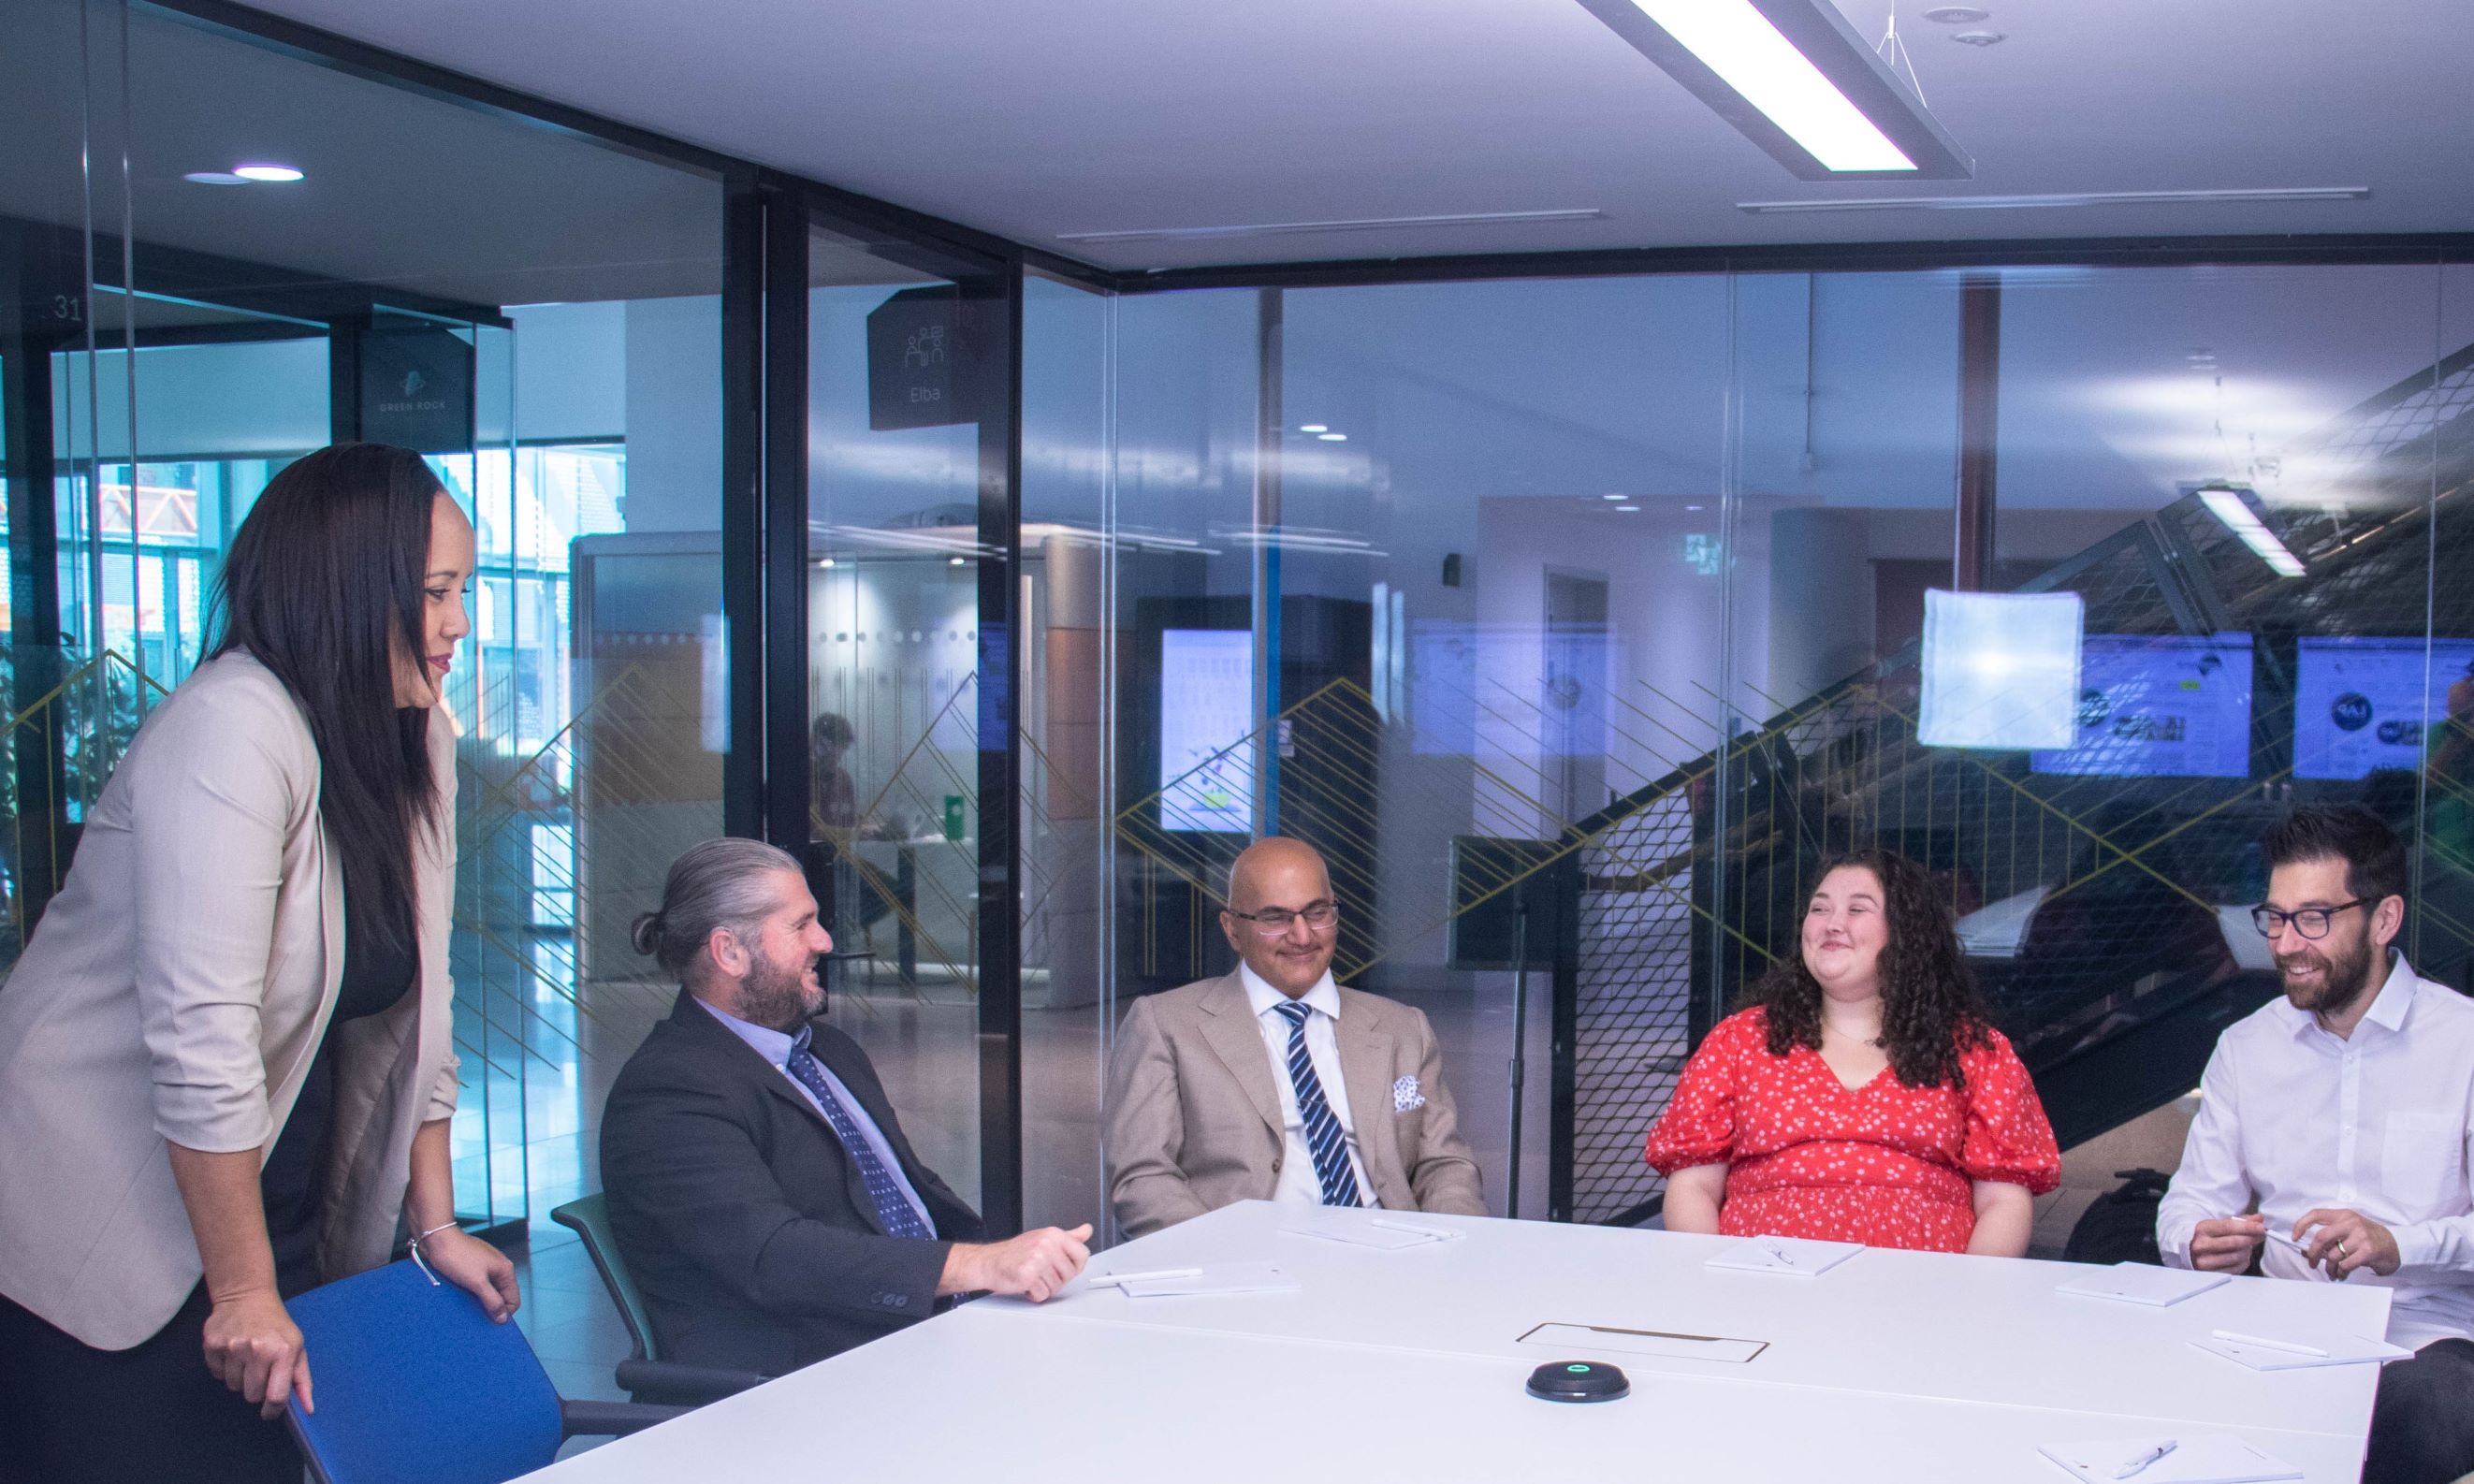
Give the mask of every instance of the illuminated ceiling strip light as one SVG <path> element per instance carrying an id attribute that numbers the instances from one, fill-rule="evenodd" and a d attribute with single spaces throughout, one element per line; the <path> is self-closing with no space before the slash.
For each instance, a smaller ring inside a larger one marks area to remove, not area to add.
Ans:
<path id="1" fill-rule="evenodd" d="M 2372 194 L 2367 186 L 2322 186 L 2040 194 L 1926 197 L 1848 198 L 1806 201 L 1758 201 L 1737 203 L 1738 209 L 1755 214 L 1891 210 L 1971 210 L 2051 208 L 2120 205 L 2232 204 L 2365 200 Z"/>
<path id="2" fill-rule="evenodd" d="M 1862 41 L 1831 0 L 1578 0 L 1587 9 L 1797 176 L 1806 179 L 1964 180 L 1973 176 L 1973 160 L 1925 109 L 1922 100 Z"/>
<path id="3" fill-rule="evenodd" d="M 1060 233 L 1056 240 L 1079 243 L 1108 243 L 1217 238 L 1306 233 L 1587 221 L 1605 219 L 1604 209 L 1591 207 L 1407 216 L 1400 217 L 1123 230 Z"/>
<path id="4" fill-rule="evenodd" d="M 2256 515 L 2238 490 L 2225 486 L 2208 486 L 2195 492 L 2207 508 L 2273 571 L 2281 576 L 2291 578 L 2306 575 L 2306 568 Z"/>

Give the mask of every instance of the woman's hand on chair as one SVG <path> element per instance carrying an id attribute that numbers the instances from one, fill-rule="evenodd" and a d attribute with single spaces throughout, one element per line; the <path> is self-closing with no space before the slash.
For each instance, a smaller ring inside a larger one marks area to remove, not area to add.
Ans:
<path id="1" fill-rule="evenodd" d="M 458 1229 L 450 1229 L 425 1239 L 421 1245 L 422 1255 L 434 1274 L 472 1294 L 493 1320 L 502 1323 L 513 1316 L 520 1304 L 518 1281 L 512 1261 L 496 1247 Z"/>
<path id="2" fill-rule="evenodd" d="M 259 1407 L 261 1418 L 271 1421 L 282 1414 L 287 1398 L 297 1389 L 304 1412 L 313 1411 L 310 1374 L 301 1330 L 291 1320 L 279 1296 L 270 1289 L 249 1289 L 215 1300 L 204 1328 L 204 1353 L 208 1370 L 232 1390 Z"/>

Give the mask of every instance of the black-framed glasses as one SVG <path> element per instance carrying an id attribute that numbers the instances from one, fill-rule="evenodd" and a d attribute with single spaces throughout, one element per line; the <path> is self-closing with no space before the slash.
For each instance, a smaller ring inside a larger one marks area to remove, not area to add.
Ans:
<path id="1" fill-rule="evenodd" d="M 1301 909 L 1267 908 L 1252 913 L 1229 911 L 1227 915 L 1250 922 L 1257 933 L 1267 936 L 1282 935 L 1297 921 L 1302 919 L 1309 928 L 1320 931 L 1335 924 L 1339 914 L 1337 904 L 1325 899 L 1310 903 Z"/>
<path id="2" fill-rule="evenodd" d="M 2278 924 L 2290 926 L 2304 938 L 2316 940 L 2324 937 L 2329 931 L 2335 914 L 2353 908 L 2368 905 L 2376 899 L 2363 898 L 2325 908 L 2306 908 L 2288 912 L 2262 905 L 2253 908 L 2250 915 L 2255 928 L 2264 937 L 2272 937 Z"/>

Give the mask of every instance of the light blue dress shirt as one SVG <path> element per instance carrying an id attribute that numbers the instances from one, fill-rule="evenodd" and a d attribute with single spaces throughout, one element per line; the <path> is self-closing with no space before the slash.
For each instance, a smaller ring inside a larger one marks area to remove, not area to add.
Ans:
<path id="1" fill-rule="evenodd" d="M 936 1226 L 926 1204 L 905 1174 L 902 1163 L 861 1102 L 856 1098 L 821 1058 L 815 1058 L 820 1074 L 877 1157 L 933 1236 Z M 778 1070 L 789 1083 L 822 1117 L 827 1115 L 811 1090 L 788 1072 L 787 1064 L 795 1041 L 792 1035 L 741 1020 L 698 998 L 695 1002 Z"/>

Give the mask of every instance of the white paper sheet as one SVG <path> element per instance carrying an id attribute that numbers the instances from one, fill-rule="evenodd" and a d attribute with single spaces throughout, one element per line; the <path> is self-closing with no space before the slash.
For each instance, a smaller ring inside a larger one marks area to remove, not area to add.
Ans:
<path id="1" fill-rule="evenodd" d="M 1120 1291 L 1131 1298 L 1191 1297 L 1296 1290 L 1301 1286 L 1297 1279 L 1273 1262 L 1262 1261 L 1212 1265 L 1196 1277 L 1141 1280 L 1123 1284 Z"/>
<path id="2" fill-rule="evenodd" d="M 2264 1345 L 2253 1345 L 2213 1336 L 2190 1341 L 2195 1347 L 2262 1372 L 2382 1362 L 2409 1358 L 2413 1352 L 2378 1339 L 2320 1332 L 2279 1332 L 2262 1337 L 2302 1344 L 2327 1351 L 2325 1355 L 2312 1355 Z"/>
<path id="3" fill-rule="evenodd" d="M 1758 1236 L 1729 1248 L 1707 1260 L 1707 1267 L 1811 1277 L 1831 1270 L 1863 1250 L 1860 1244 L 1821 1240 Z"/>
<path id="4" fill-rule="evenodd" d="M 2168 1440 L 2165 1436 L 2106 1439 L 2042 1447 L 2040 1452 L 2074 1476 L 2091 1484 L 2237 1484 L 2302 1478 L 2304 1472 L 2226 1433 L 2194 1433 L 2177 1435 L 2175 1450 L 2123 1477 L 2118 1472 Z"/>
<path id="5" fill-rule="evenodd" d="M 2060 1294 L 2156 1306 L 2171 1305 L 2230 1281 L 2230 1275 L 2174 1269 L 2126 1261 L 2111 1267 L 2095 1269 L 2057 1287 Z"/>
<path id="6" fill-rule="evenodd" d="M 1454 1238 L 1462 1233 L 1439 1228 L 1419 1228 L 1411 1223 L 1391 1223 L 1346 1215 L 1301 1215 L 1281 1228 L 1286 1233 L 1319 1238 L 1382 1250 L 1398 1250 L 1431 1245 Z"/>

